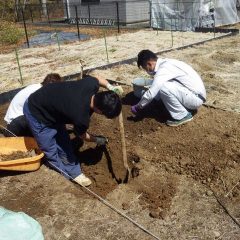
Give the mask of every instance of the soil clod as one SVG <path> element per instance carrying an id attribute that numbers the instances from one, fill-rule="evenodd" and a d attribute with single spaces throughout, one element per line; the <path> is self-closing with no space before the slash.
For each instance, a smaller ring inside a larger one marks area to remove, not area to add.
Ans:
<path id="1" fill-rule="evenodd" d="M 0 161 L 18 160 L 19 159 L 32 157 L 37 155 L 36 154 L 34 150 L 32 150 L 27 152 L 19 151 L 15 151 L 10 154 L 0 154 Z"/>

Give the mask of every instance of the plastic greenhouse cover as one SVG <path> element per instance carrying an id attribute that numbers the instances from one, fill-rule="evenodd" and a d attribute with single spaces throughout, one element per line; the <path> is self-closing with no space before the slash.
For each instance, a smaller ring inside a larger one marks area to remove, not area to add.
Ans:
<path id="1" fill-rule="evenodd" d="M 168 1 L 164 0 L 152 0 L 151 5 L 151 14 L 152 19 L 151 23 L 152 27 L 156 28 L 160 28 L 168 30 L 177 30 L 190 31 L 195 29 L 195 27 L 211 27 L 228 24 L 239 22 L 239 18 L 238 13 L 237 6 L 240 0 L 191 0 L 172 0 Z"/>

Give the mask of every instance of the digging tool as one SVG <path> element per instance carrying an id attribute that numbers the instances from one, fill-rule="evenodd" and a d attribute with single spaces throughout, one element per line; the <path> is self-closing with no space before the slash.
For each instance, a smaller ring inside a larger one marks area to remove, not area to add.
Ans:
<path id="1" fill-rule="evenodd" d="M 5 131 L 9 133 L 14 137 L 17 137 L 15 134 L 6 128 L 4 126 L 0 125 L 0 128 Z"/>
<path id="2" fill-rule="evenodd" d="M 128 164 L 127 159 L 126 145 L 125 138 L 124 128 L 123 119 L 122 110 L 119 116 L 119 122 L 121 138 L 122 151 L 123 161 L 124 166 L 127 171 L 127 175 L 125 183 L 126 181 L 127 183 L 128 178 L 131 174 L 131 170 Z"/>

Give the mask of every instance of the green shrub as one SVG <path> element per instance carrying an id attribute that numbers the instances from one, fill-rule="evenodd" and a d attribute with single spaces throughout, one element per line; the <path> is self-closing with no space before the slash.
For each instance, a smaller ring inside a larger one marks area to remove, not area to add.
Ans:
<path id="1" fill-rule="evenodd" d="M 14 44 L 18 43 L 19 40 L 24 37 L 24 29 L 17 27 L 14 23 L 3 21 L 1 22 L 0 23 L 0 43 L 5 44 Z"/>

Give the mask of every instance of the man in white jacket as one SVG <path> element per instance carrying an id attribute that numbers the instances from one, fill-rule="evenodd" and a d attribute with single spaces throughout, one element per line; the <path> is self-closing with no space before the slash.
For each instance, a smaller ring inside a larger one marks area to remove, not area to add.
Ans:
<path id="1" fill-rule="evenodd" d="M 133 114 L 137 115 L 140 110 L 144 108 L 154 99 L 161 100 L 173 119 L 167 121 L 166 124 L 170 126 L 178 126 L 192 120 L 193 117 L 191 112 L 197 110 L 206 100 L 206 91 L 202 80 L 196 71 L 190 66 L 184 62 L 173 59 L 159 59 L 156 54 L 149 50 L 142 50 L 138 55 L 137 63 L 139 68 L 142 68 L 154 77 L 152 85 L 144 94 L 138 103 L 130 108 Z"/>

